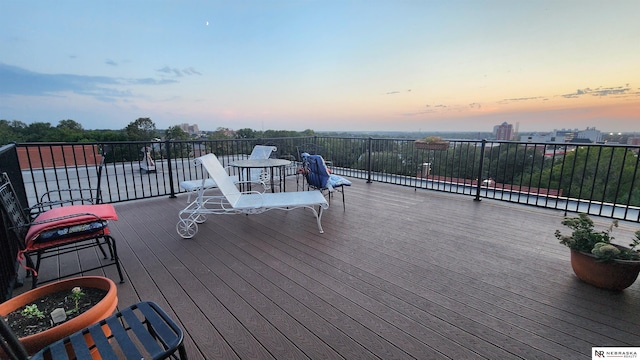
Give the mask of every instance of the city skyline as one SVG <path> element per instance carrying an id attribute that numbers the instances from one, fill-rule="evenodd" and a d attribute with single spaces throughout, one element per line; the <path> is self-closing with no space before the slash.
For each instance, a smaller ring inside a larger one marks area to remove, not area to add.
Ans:
<path id="1" fill-rule="evenodd" d="M 1 2 L 3 13 L 10 14 L 0 26 L 0 119 L 52 123 L 65 119 L 75 120 L 88 129 L 120 129 L 136 119 L 149 116 L 160 129 L 184 123 L 198 123 L 201 129 L 229 128 L 276 129 L 331 131 L 488 131 L 504 121 L 518 126 L 520 132 L 594 127 L 607 132 L 640 132 L 640 49 L 640 26 L 634 16 L 640 12 L 640 3 L 634 0 L 602 1 L 435 1 L 341 1 L 283 0 L 270 2 L 176 1 L 139 2 L 121 1 Z"/>

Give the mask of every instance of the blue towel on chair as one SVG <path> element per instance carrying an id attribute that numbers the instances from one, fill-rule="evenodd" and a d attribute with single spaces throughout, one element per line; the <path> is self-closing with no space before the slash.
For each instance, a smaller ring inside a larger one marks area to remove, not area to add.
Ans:
<path id="1" fill-rule="evenodd" d="M 333 189 L 331 189 L 337 187 L 342 186 L 351 186 L 352 182 L 340 176 L 334 174 L 330 174 L 329 179 L 327 185 L 327 189 L 328 187 L 331 192 Z"/>
<path id="2" fill-rule="evenodd" d="M 310 185 L 319 189 L 327 189 L 333 192 L 335 187 L 344 186 L 350 186 L 352 182 L 340 176 L 334 174 L 330 174 L 323 158 L 319 155 L 310 155 L 306 152 L 301 155 L 306 162 L 310 173 L 306 175 Z"/>

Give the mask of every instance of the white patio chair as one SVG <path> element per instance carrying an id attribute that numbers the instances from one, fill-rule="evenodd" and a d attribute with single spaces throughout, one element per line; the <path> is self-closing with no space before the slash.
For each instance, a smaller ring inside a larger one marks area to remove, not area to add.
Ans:
<path id="1" fill-rule="evenodd" d="M 322 212 L 330 206 L 320 190 L 297 192 L 262 193 L 255 191 L 240 192 L 233 181 L 227 174 L 224 168 L 214 154 L 208 154 L 195 159 L 197 163 L 201 164 L 215 182 L 223 196 L 205 196 L 203 191 L 198 191 L 198 198 L 178 214 L 180 218 L 175 228 L 182 238 L 192 238 L 198 231 L 198 224 L 205 220 L 207 214 L 256 214 L 275 209 L 289 211 L 299 208 L 309 208 L 314 214 L 319 232 L 323 233 L 321 222 Z M 314 209 L 317 205 L 318 210 Z"/>
<path id="2" fill-rule="evenodd" d="M 186 190 L 188 194 L 187 203 L 191 203 L 191 196 L 197 194 L 199 190 L 203 189 L 206 190 L 216 188 L 217 184 L 210 178 L 204 178 L 206 179 L 190 180 L 184 180 L 179 183 L 180 188 Z M 245 179 L 245 174 L 241 174 L 242 181 L 249 181 L 256 184 L 261 184 L 266 192 L 270 188 L 271 184 L 267 184 L 266 180 L 270 179 L 269 174 L 266 174 L 264 170 L 258 169 L 251 170 L 249 179 Z M 278 149 L 274 146 L 256 145 L 253 149 L 248 159 L 268 159 L 272 153 Z"/>

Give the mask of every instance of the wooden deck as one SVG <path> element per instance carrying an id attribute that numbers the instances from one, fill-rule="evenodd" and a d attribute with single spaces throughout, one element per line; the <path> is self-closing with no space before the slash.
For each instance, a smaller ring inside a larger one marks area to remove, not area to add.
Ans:
<path id="1" fill-rule="evenodd" d="M 144 299 L 157 302 L 182 325 L 186 335 L 185 341 L 190 359 L 356 359 L 360 358 L 547 359 L 591 359 L 591 346 L 640 346 L 640 281 L 621 293 L 599 290 L 577 280 L 571 270 L 568 250 L 557 242 L 553 234 L 561 226 L 562 212 L 487 200 L 476 202 L 470 197 L 356 180 L 351 188 L 347 188 L 345 213 L 339 196 L 332 199 L 332 206 L 323 216 L 324 234 L 319 234 L 310 210 L 272 211 L 260 215 L 210 216 L 193 239 L 184 240 L 174 231 L 178 213 L 186 204 L 186 195 L 116 204 L 120 219 L 111 225 L 127 280 L 119 286 L 119 304 L 123 307 Z M 624 244 L 638 225 L 625 223 L 615 233 Z M 61 260 L 62 271 L 78 266 L 77 258 Z M 58 267 L 51 262 L 43 264 L 42 276 Z M 109 267 L 105 275 L 117 280 L 115 268 Z M 92 262 L 92 254 L 83 254 L 82 263 Z M 602 225 L 609 221 L 596 219 Z"/>

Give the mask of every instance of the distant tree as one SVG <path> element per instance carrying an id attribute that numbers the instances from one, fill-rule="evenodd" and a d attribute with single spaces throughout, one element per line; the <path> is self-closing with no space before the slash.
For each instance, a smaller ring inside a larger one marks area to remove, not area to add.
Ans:
<path id="1" fill-rule="evenodd" d="M 25 123 L 21 121 L 15 120 L 13 120 L 9 122 L 10 127 L 14 128 L 15 129 L 19 129 L 23 130 L 27 128 L 28 125 Z"/>
<path id="2" fill-rule="evenodd" d="M 216 140 L 229 139 L 229 138 L 228 134 L 232 131 L 230 129 L 221 127 L 219 127 L 213 132 L 212 132 L 208 135 L 208 139 L 212 140 Z"/>
<path id="3" fill-rule="evenodd" d="M 57 137 L 53 127 L 47 122 L 35 122 L 28 125 L 24 131 L 24 138 L 26 142 L 37 142 L 56 141 Z"/>
<path id="4" fill-rule="evenodd" d="M 91 141 L 101 142 L 114 141 L 127 141 L 128 139 L 127 134 L 122 130 L 85 130 L 85 136 Z"/>
<path id="5" fill-rule="evenodd" d="M 139 118 L 126 126 L 125 131 L 130 141 L 146 141 L 154 139 L 156 136 L 156 126 L 154 122 L 149 118 Z"/>
<path id="6" fill-rule="evenodd" d="M 55 140 L 59 141 L 68 142 L 75 142 L 86 141 L 88 140 L 84 134 L 84 130 L 81 124 L 73 120 L 68 119 L 66 120 L 61 120 L 56 127 L 54 132 Z"/>
<path id="7" fill-rule="evenodd" d="M 248 128 L 244 128 L 236 131 L 236 138 L 239 139 L 251 139 L 256 138 L 256 131 L 252 129 Z"/>
<path id="8" fill-rule="evenodd" d="M 299 133 L 295 131 L 285 130 L 266 130 L 265 132 L 264 130 L 263 138 L 276 138 L 291 137 L 295 137 L 299 136 Z"/>
<path id="9" fill-rule="evenodd" d="M 74 131 L 82 131 L 84 130 L 81 124 L 73 120 L 69 119 L 65 120 L 60 120 L 58 126 L 57 124 L 57 128 L 62 129 L 66 129 Z"/>
<path id="10" fill-rule="evenodd" d="M 506 143 L 488 149 L 486 154 L 489 158 L 485 160 L 485 168 L 488 172 L 482 175 L 483 178 L 491 178 L 499 183 L 511 184 L 515 184 L 526 180 L 520 178 L 523 174 L 527 174 L 525 178 L 533 171 L 538 171 L 534 166 L 540 166 L 544 155 L 533 147 L 528 147 L 514 143 Z"/>
<path id="11" fill-rule="evenodd" d="M 168 140 L 188 140 L 189 138 L 189 134 L 183 130 L 180 126 L 176 125 L 168 128 L 165 132 L 165 138 Z"/>
<path id="12" fill-rule="evenodd" d="M 612 202 L 624 204 L 628 202 L 632 205 L 638 206 L 640 198 L 640 173 L 636 172 L 637 160 L 637 155 L 627 148 L 601 148 L 579 147 L 565 155 L 564 164 L 558 163 L 551 169 L 550 182 L 552 188 L 563 188 L 563 195 L 574 197 L 584 198 L 606 202 Z M 630 189 L 633 183 L 635 188 Z M 629 198 L 627 194 L 632 194 Z"/>
<path id="13" fill-rule="evenodd" d="M 21 135 L 19 131 L 17 131 L 12 127 L 10 122 L 6 120 L 0 120 L 0 145 L 4 145 L 14 141 L 18 142 L 21 141 Z"/>

